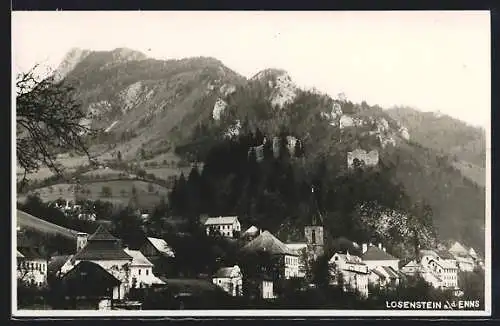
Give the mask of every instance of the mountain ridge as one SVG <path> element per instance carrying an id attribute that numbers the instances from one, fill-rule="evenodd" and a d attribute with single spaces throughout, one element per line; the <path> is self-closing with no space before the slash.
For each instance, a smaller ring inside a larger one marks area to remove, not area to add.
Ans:
<path id="1" fill-rule="evenodd" d="M 115 62 L 111 53 L 104 52 L 87 55 L 68 72 L 65 80 L 74 84 L 84 108 L 93 114 L 91 125 L 105 129 L 97 139 L 92 140 L 92 151 L 99 152 L 102 159 L 113 159 L 118 151 L 125 161 L 143 160 L 163 153 L 176 151 L 180 155 L 196 161 L 204 161 L 203 147 L 209 148 L 223 139 L 258 129 L 270 137 L 281 135 L 292 136 L 303 143 L 309 164 L 316 165 L 324 159 L 331 165 L 347 169 L 347 152 L 360 148 L 368 150 L 375 149 L 380 153 L 380 160 L 392 167 L 395 180 L 401 180 L 413 198 L 422 197 L 431 202 L 441 232 L 447 237 L 464 237 L 476 245 L 484 246 L 484 235 L 470 235 L 471 229 L 484 226 L 484 194 L 466 181 L 446 156 L 451 154 L 425 143 L 421 126 L 390 111 L 364 103 L 354 103 L 344 98 L 333 98 L 325 94 L 303 90 L 296 86 L 286 71 L 279 69 L 264 69 L 248 79 L 233 71 L 214 58 L 202 57 L 173 60 L 144 59 Z M 474 138 L 460 136 L 460 130 L 470 130 L 460 124 L 450 124 L 449 135 L 458 134 L 455 146 L 464 146 L 456 151 L 465 156 L 468 143 L 472 148 Z M 454 219 L 458 220 L 452 228 L 446 226 Z M 474 202 L 466 208 L 468 197 Z M 136 55 L 129 58 L 142 58 Z"/>

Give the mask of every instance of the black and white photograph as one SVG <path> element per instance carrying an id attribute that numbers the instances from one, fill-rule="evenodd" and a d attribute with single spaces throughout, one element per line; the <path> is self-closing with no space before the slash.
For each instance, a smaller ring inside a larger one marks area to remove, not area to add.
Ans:
<path id="1" fill-rule="evenodd" d="M 26 317 L 145 316 L 301 316 L 491 316 L 491 116 L 490 11 L 56 11 L 12 11 L 12 148 L 12 264 L 11 277 L 13 316 Z"/>

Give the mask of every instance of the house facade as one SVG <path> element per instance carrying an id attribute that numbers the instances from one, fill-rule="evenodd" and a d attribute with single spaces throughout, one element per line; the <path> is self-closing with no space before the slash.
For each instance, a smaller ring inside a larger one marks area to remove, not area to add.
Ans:
<path id="1" fill-rule="evenodd" d="M 129 288 L 139 288 L 150 287 L 155 284 L 164 284 L 164 282 L 153 274 L 153 265 L 140 251 L 136 250 L 124 249 L 125 253 L 132 257 L 132 261 L 130 265 L 129 278 Z"/>
<path id="2" fill-rule="evenodd" d="M 458 242 L 455 242 L 448 251 L 454 256 L 457 262 L 459 270 L 466 272 L 470 272 L 474 271 L 475 266 L 475 262 L 477 259 L 477 255 L 473 248 L 467 249 L 465 246 Z"/>
<path id="3" fill-rule="evenodd" d="M 450 256 L 440 255 L 435 251 L 431 250 L 421 250 L 419 256 L 419 261 L 413 260 L 401 268 L 402 272 L 408 275 L 419 275 L 427 282 L 435 288 L 442 289 L 447 289 L 458 290 L 458 271 L 459 269 L 454 259 L 450 258 Z"/>
<path id="4" fill-rule="evenodd" d="M 48 261 L 41 254 L 37 248 L 18 248 L 17 253 L 17 279 L 25 283 L 25 284 L 40 287 L 44 287 L 47 283 L 47 275 L 48 271 L 47 266 Z"/>
<path id="5" fill-rule="evenodd" d="M 299 257 L 297 253 L 291 250 L 282 242 L 269 232 L 268 230 L 264 231 L 257 237 L 245 245 L 242 249 L 242 253 L 266 253 L 271 257 L 278 270 L 278 277 L 281 278 L 287 279 L 299 277 Z"/>
<path id="6" fill-rule="evenodd" d="M 221 217 L 210 217 L 205 221 L 204 225 L 206 230 L 206 234 L 208 235 L 212 232 L 218 231 L 221 235 L 225 237 L 234 238 L 235 236 L 240 234 L 241 230 L 241 225 L 239 221 L 237 216 L 231 216 L 225 217 L 219 216 Z"/>
<path id="7" fill-rule="evenodd" d="M 120 295 L 120 299 L 123 299 L 130 289 L 129 285 L 130 279 L 130 266 L 133 259 L 124 250 L 121 244 L 121 240 L 111 235 L 107 229 L 101 225 L 87 240 L 87 245 L 74 255 L 70 260 L 68 264 L 71 269 L 83 261 L 92 262 L 97 264 L 120 281 L 121 282 L 119 291 Z"/>
<path id="8" fill-rule="evenodd" d="M 78 263 L 75 267 L 63 276 L 60 280 L 65 296 L 72 298 L 76 301 L 85 302 L 87 306 L 90 302 L 94 306 L 94 309 L 98 309 L 102 310 L 111 309 L 113 301 L 123 299 L 124 295 L 122 292 L 122 282 L 99 265 L 89 261 L 83 261 Z"/>
<path id="9" fill-rule="evenodd" d="M 274 291 L 273 285 L 273 281 L 271 280 L 263 279 L 260 284 L 261 296 L 264 299 L 272 299 L 276 298 Z"/>
<path id="10" fill-rule="evenodd" d="M 368 288 L 370 272 L 367 265 L 363 263 L 360 257 L 352 255 L 351 256 L 348 251 L 347 254 L 335 253 L 329 261 L 329 265 L 331 266 L 330 273 L 333 285 L 342 282 L 344 291 L 356 291 L 363 297 L 368 297 Z"/>
<path id="11" fill-rule="evenodd" d="M 243 293 L 243 278 L 242 273 L 239 267 L 236 265 L 232 267 L 223 267 L 218 270 L 213 276 L 212 280 L 213 284 L 217 285 L 232 296 L 241 296 Z"/>

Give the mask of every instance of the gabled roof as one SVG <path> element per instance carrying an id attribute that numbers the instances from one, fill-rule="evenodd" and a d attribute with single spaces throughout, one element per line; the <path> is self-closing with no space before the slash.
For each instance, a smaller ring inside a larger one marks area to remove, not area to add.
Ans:
<path id="1" fill-rule="evenodd" d="M 105 295 L 110 295 L 110 288 L 120 285 L 121 283 L 118 279 L 97 264 L 89 261 L 82 261 L 62 277 L 62 284 L 69 295 L 74 296 L 95 296 L 99 297 Z"/>
<path id="2" fill-rule="evenodd" d="M 456 242 L 450 247 L 449 252 L 456 254 L 459 254 L 466 255 L 469 253 L 467 249 L 467 248 L 458 242 Z"/>
<path id="3" fill-rule="evenodd" d="M 100 242 L 102 241 L 90 241 L 84 248 L 74 255 L 73 260 L 75 261 L 82 260 L 124 260 L 131 261 L 132 257 L 130 256 L 121 248 L 119 243 L 115 242 L 107 243 L 103 246 Z"/>
<path id="4" fill-rule="evenodd" d="M 381 266 L 381 267 L 388 276 L 388 277 L 393 279 L 396 278 L 396 279 L 400 277 L 399 276 L 398 274 L 392 267 L 388 266 Z"/>
<path id="5" fill-rule="evenodd" d="M 290 249 L 282 242 L 273 235 L 268 231 L 264 231 L 257 237 L 251 241 L 242 248 L 242 251 L 247 252 L 267 252 L 272 255 L 291 255 L 296 256 L 297 254 Z"/>
<path id="6" fill-rule="evenodd" d="M 204 224 L 207 225 L 215 225 L 228 224 L 232 224 L 238 219 L 237 216 L 230 216 L 224 217 L 220 216 L 222 217 L 210 217 L 206 220 Z"/>
<path id="7" fill-rule="evenodd" d="M 138 250 L 136 250 L 124 249 L 124 252 L 128 255 L 132 257 L 131 267 L 132 266 L 144 266 L 148 267 L 154 265 Z"/>
<path id="8" fill-rule="evenodd" d="M 218 270 L 214 275 L 214 278 L 229 278 L 234 277 L 234 275 L 236 271 L 239 271 L 239 267 L 238 266 L 235 266 L 231 267 L 223 267 Z"/>
<path id="9" fill-rule="evenodd" d="M 253 235 L 259 232 L 259 230 L 256 226 L 252 226 L 248 228 L 243 234 L 244 235 Z"/>
<path id="10" fill-rule="evenodd" d="M 368 261 L 377 260 L 398 260 L 398 259 L 384 251 L 375 246 L 370 246 L 365 253 L 361 256 L 362 260 Z"/>
<path id="11" fill-rule="evenodd" d="M 152 237 L 148 237 L 149 242 L 161 253 L 169 257 L 174 257 L 175 255 L 174 251 L 172 249 L 167 243 L 164 239 L 161 239 Z"/>
<path id="12" fill-rule="evenodd" d="M 307 243 L 303 242 L 299 242 L 301 243 L 286 243 L 286 245 L 287 247 L 298 255 L 300 255 L 301 251 L 307 248 Z"/>
<path id="13" fill-rule="evenodd" d="M 420 265 L 414 260 L 412 260 L 405 265 L 402 267 L 420 267 Z"/>
<path id="14" fill-rule="evenodd" d="M 24 255 L 23 254 L 18 251 L 20 250 L 17 250 L 17 254 L 16 257 L 19 258 L 24 258 Z"/>
<path id="15" fill-rule="evenodd" d="M 107 229 L 107 228 L 102 225 L 101 224 L 93 234 L 89 236 L 88 241 L 119 241 L 119 239 L 113 236 Z"/>
<path id="16" fill-rule="evenodd" d="M 366 265 L 362 260 L 361 258 L 355 255 L 349 254 L 347 254 L 335 253 L 330 260 L 330 262 L 334 262 L 333 258 L 334 258 L 335 255 L 337 255 L 343 260 L 347 263 L 350 264 L 362 265 Z"/>

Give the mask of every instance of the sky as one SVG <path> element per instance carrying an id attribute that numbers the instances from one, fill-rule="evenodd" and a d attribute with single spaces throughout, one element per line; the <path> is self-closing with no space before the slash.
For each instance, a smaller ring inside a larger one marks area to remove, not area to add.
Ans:
<path id="1" fill-rule="evenodd" d="M 112 50 L 121 46 L 140 51 L 153 58 L 166 59 L 200 56 L 210 56 L 221 60 L 226 66 L 249 78 L 265 68 L 285 69 L 298 86 L 309 89 L 313 87 L 332 96 L 343 93 L 353 102 L 365 101 L 369 104 L 389 108 L 395 105 L 405 105 L 424 111 L 439 111 L 477 126 L 490 127 L 490 17 L 488 11 L 356 12 L 343 11 L 299 12 L 232 11 L 216 12 L 148 12 L 142 11 L 118 12 L 71 12 L 65 11 L 43 12 L 12 12 L 13 72 L 29 70 L 36 63 L 55 68 L 70 49 L 75 47 L 92 50 Z"/>

